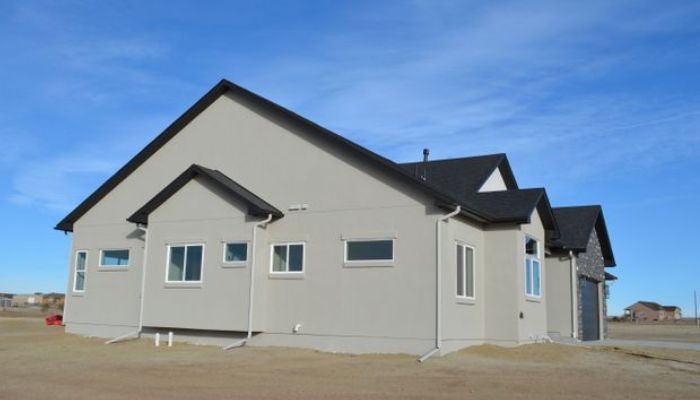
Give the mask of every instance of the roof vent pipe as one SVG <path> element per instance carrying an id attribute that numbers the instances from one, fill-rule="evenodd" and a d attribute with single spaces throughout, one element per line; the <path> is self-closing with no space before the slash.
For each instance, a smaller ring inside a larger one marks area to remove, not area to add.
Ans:
<path id="1" fill-rule="evenodd" d="M 420 177 L 423 181 L 427 180 L 427 164 L 430 152 L 429 148 L 424 148 L 423 151 L 423 163 L 421 172 Z"/>

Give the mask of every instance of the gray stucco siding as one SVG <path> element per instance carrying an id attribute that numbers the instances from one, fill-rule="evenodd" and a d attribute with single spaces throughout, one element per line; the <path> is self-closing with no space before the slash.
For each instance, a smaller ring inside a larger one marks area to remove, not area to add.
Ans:
<path id="1" fill-rule="evenodd" d="M 259 231 L 257 251 L 255 330 L 288 335 L 296 323 L 303 325 L 299 335 L 321 335 L 407 338 L 430 344 L 434 334 L 435 302 L 434 295 L 435 219 L 444 212 L 430 205 L 433 200 L 378 168 L 370 167 L 362 160 L 270 120 L 223 95 L 74 224 L 74 248 L 90 248 L 90 265 L 97 261 L 94 240 L 105 242 L 104 246 L 133 248 L 131 267 L 119 275 L 112 271 L 110 279 L 97 279 L 89 268 L 86 294 L 68 304 L 68 320 L 134 326 L 138 323 L 139 298 L 143 239 L 131 237 L 136 227 L 124 220 L 193 163 L 217 169 L 285 212 L 285 216 Z M 223 239 L 250 240 L 255 219 L 243 216 L 245 211 L 194 179 L 149 216 L 147 276 L 144 303 L 144 322 L 146 326 L 218 330 L 245 330 L 249 268 L 223 268 L 221 264 Z M 375 235 L 379 233 L 396 235 L 395 264 L 389 267 L 343 267 L 343 235 Z M 168 243 L 202 242 L 206 245 L 202 285 L 184 288 L 164 283 Z M 280 279 L 269 274 L 269 244 L 279 241 L 306 241 L 306 270 L 301 279 Z M 287 211 L 289 204 L 309 204 L 308 211 Z"/>

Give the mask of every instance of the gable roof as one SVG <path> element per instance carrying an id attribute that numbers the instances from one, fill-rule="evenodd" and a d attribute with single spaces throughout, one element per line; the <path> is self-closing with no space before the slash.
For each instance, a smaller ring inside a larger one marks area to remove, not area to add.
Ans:
<path id="1" fill-rule="evenodd" d="M 639 301 L 625 309 L 629 309 L 633 307 L 634 305 L 639 304 L 656 311 L 661 310 L 662 306 L 659 304 L 655 302 L 645 301 Z"/>
<path id="2" fill-rule="evenodd" d="M 465 204 L 412 174 L 408 173 L 397 164 L 277 104 L 239 86 L 227 80 L 223 79 L 138 153 L 56 225 L 55 229 L 65 231 L 72 231 L 74 222 L 87 212 L 150 157 L 162 147 L 210 105 L 222 95 L 227 94 L 264 114 L 273 116 L 284 120 L 294 127 L 310 133 L 332 145 L 337 146 L 344 150 L 360 156 L 369 163 L 384 169 L 388 171 L 399 179 L 405 181 L 434 198 L 438 206 L 454 208 L 457 204 L 462 206 L 461 214 L 479 222 L 488 222 L 488 217 L 475 210 L 469 205 Z"/>
<path id="3" fill-rule="evenodd" d="M 489 217 L 489 222 L 496 223 L 529 223 L 534 209 L 538 210 L 544 226 L 549 231 L 549 237 L 556 237 L 558 229 L 545 189 L 541 188 L 519 189 L 506 155 L 500 153 L 490 155 L 398 164 L 407 172 L 419 176 L 423 176 L 426 182 L 472 206 L 472 208 Z M 477 192 L 497 168 L 502 175 L 506 184 L 507 190 L 487 192 Z"/>
<path id="4" fill-rule="evenodd" d="M 612 267 L 616 265 L 610 241 L 601 206 L 597 205 L 590 205 L 588 206 L 558 207 L 553 208 L 553 212 L 560 230 L 560 237 L 556 240 L 549 244 L 553 247 L 579 252 L 586 250 L 591 234 L 595 228 L 604 258 L 605 267 Z"/>
<path id="5" fill-rule="evenodd" d="M 277 218 L 281 218 L 284 214 L 279 210 L 264 200 L 229 178 L 218 170 L 214 170 L 193 164 L 126 220 L 135 223 L 148 224 L 148 215 L 166 201 L 189 182 L 196 177 L 200 177 L 213 184 L 235 199 L 241 201 L 247 205 L 248 209 L 248 214 L 255 216 L 265 216 L 272 215 Z"/>
<path id="6" fill-rule="evenodd" d="M 424 175 L 426 180 L 441 188 L 449 188 L 450 192 L 459 198 L 467 197 L 478 191 L 496 169 L 500 170 L 508 189 L 517 189 L 518 186 L 506 155 L 501 153 L 497 154 L 422 162 L 412 162 L 398 164 L 407 172 L 419 176 Z"/>

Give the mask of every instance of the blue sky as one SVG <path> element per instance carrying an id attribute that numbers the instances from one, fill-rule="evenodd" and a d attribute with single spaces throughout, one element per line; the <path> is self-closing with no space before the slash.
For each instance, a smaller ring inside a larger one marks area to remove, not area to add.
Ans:
<path id="1" fill-rule="evenodd" d="M 700 289 L 699 266 L 695 253 L 700 236 L 700 3 L 692 1 L 482 2 L 428 0 L 408 2 L 179 2 L 4 1 L 0 3 L 0 186 L 3 258 L 0 262 L 0 291 L 65 291 L 70 237 L 51 229 L 55 223 L 224 76 L 396 161 L 418 160 L 423 147 L 431 147 L 433 159 L 506 151 L 521 186 L 546 186 L 553 205 L 603 204 L 619 267 L 612 271 L 621 279 L 613 284 L 610 308 L 614 314 L 639 298 L 678 305 L 691 315 L 693 288 Z"/>

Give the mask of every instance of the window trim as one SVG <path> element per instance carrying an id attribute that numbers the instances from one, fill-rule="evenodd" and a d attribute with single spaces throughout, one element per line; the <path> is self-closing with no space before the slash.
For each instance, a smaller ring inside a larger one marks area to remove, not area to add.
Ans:
<path id="1" fill-rule="evenodd" d="M 222 261 L 223 265 L 227 267 L 242 267 L 247 266 L 250 259 L 250 253 L 249 255 L 250 247 L 249 242 L 245 240 L 234 240 L 230 241 L 223 241 Z M 227 261 L 226 258 L 227 246 L 230 244 L 246 244 L 246 259 L 242 261 Z"/>
<path id="2" fill-rule="evenodd" d="M 167 245 L 166 252 L 167 250 L 165 274 L 165 283 L 168 284 L 182 285 L 195 284 L 201 284 L 204 278 L 205 256 L 206 247 L 204 243 L 173 243 Z M 200 279 L 196 281 L 192 280 L 185 280 L 187 264 L 187 247 L 193 247 L 196 246 L 201 246 L 202 250 L 200 270 Z M 169 280 L 169 271 L 171 255 L 171 247 L 185 247 L 183 271 L 183 280 L 174 280 L 176 281 Z"/>
<path id="3" fill-rule="evenodd" d="M 296 242 L 276 242 L 270 243 L 270 252 L 269 273 L 272 275 L 301 275 L 305 273 L 306 269 L 306 242 L 300 241 Z M 294 245 L 302 245 L 302 265 L 301 271 L 289 271 L 289 248 Z M 287 246 L 286 256 L 287 254 L 286 263 L 286 271 L 273 271 L 274 261 L 274 250 L 275 246 Z"/>
<path id="4" fill-rule="evenodd" d="M 540 258 L 541 250 L 540 252 L 541 241 L 533 236 L 526 234 L 523 242 L 524 246 L 523 272 L 525 291 L 525 295 L 526 297 L 539 300 L 542 296 L 542 261 Z M 536 242 L 535 255 L 527 254 L 527 244 L 528 240 L 533 240 Z M 538 283 L 538 294 L 535 294 L 535 276 L 534 272 L 535 268 L 535 262 L 537 263 L 538 275 L 539 278 Z M 527 265 L 529 260 L 530 262 L 530 270 L 529 277 L 532 287 L 528 287 L 528 276 Z"/>
<path id="5" fill-rule="evenodd" d="M 74 260 L 74 271 L 73 278 L 72 292 L 77 293 L 84 293 L 86 289 L 87 273 L 88 262 L 89 254 L 89 250 L 76 250 Z M 84 268 L 82 271 L 84 274 L 83 285 L 83 289 L 79 291 L 76 287 L 77 279 L 77 273 L 79 272 L 77 268 L 78 260 L 78 253 L 85 253 L 85 261 Z"/>
<path id="6" fill-rule="evenodd" d="M 131 262 L 131 248 L 105 248 L 99 250 L 98 267 L 112 270 L 119 269 L 126 269 L 130 266 Z M 126 265 L 106 265 L 102 263 L 103 259 L 103 255 L 104 251 L 112 251 L 115 250 L 126 250 L 128 253 L 128 260 Z"/>
<path id="7" fill-rule="evenodd" d="M 343 239 L 343 266 L 391 266 L 395 263 L 396 255 L 396 239 L 392 237 L 380 238 L 349 238 Z M 375 242 L 377 241 L 389 241 L 393 244 L 391 246 L 392 258 L 390 259 L 378 259 L 348 260 L 348 242 Z"/>
<path id="8" fill-rule="evenodd" d="M 460 241 L 456 241 L 456 246 L 468 248 L 472 250 L 472 266 L 473 270 L 472 277 L 472 290 L 473 296 L 467 296 L 467 278 L 466 269 L 467 265 L 465 261 L 463 274 L 464 284 L 464 295 L 458 295 L 458 284 L 460 283 L 455 280 L 456 285 L 455 289 L 456 297 L 459 300 L 476 301 L 476 251 L 476 247 L 465 242 Z"/>

